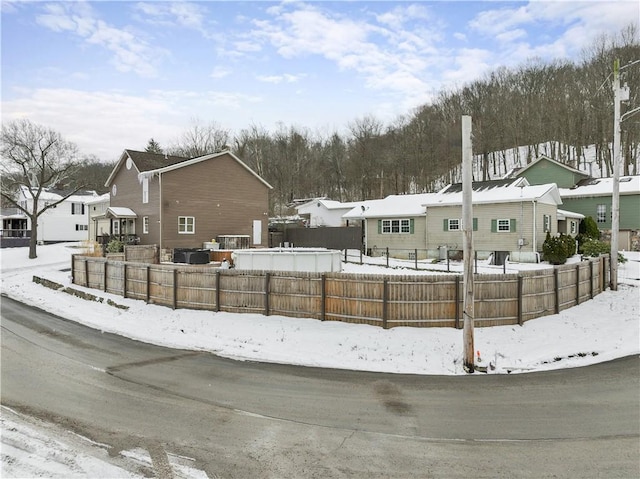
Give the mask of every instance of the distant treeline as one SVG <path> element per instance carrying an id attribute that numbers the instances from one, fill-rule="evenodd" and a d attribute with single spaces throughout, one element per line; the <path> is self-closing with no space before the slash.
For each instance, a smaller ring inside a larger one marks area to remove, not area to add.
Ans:
<path id="1" fill-rule="evenodd" d="M 430 104 L 426 104 L 386 125 L 372 115 L 351 121 L 346 132 L 321 134 L 302 127 L 281 125 L 275 132 L 254 124 L 236 134 L 216 127 L 215 122 L 206 127 L 196 125 L 167 149 L 168 153 L 191 157 L 228 147 L 275 188 L 271 196 L 271 215 L 284 214 L 288 203 L 297 198 L 326 197 L 340 201 L 380 198 L 388 195 L 434 191 L 445 183 L 460 181 L 461 143 L 461 116 L 470 114 L 473 124 L 473 153 L 478 159 L 474 175 L 476 180 L 495 178 L 498 171 L 507 171 L 513 164 L 523 166 L 543 153 L 571 166 L 606 176 L 612 175 L 612 150 L 614 112 L 612 82 L 614 60 L 619 59 L 622 66 L 640 59 L 640 46 L 637 27 L 629 26 L 615 38 L 602 37 L 584 52 L 580 61 L 556 61 L 548 63 L 533 59 L 515 69 L 501 68 L 456 90 L 440 92 Z M 640 131 L 640 114 L 623 122 L 621 138 L 624 174 L 638 174 Z M 630 91 L 630 101 L 622 107 L 622 113 L 640 107 L 640 64 L 623 69 L 622 84 L 626 83 Z M 163 148 L 151 139 L 147 150 L 161 152 Z"/>

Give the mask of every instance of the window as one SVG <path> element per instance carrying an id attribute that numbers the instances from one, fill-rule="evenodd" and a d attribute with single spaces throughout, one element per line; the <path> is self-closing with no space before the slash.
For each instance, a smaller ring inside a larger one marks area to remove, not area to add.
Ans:
<path id="1" fill-rule="evenodd" d="M 179 216 L 178 219 L 178 234 L 195 234 L 195 217 L 189 216 Z"/>
<path id="2" fill-rule="evenodd" d="M 144 216 L 143 219 L 143 234 L 148 234 L 149 232 L 149 218 L 148 216 Z"/>
<path id="3" fill-rule="evenodd" d="M 463 227 L 461 219 L 444 219 L 443 224 L 443 231 L 460 231 Z M 478 226 L 478 219 L 473 217 L 472 230 L 477 232 Z"/>
<path id="4" fill-rule="evenodd" d="M 113 219 L 112 222 L 112 231 L 114 235 L 119 235 L 120 233 L 120 223 L 119 219 Z"/>
<path id="5" fill-rule="evenodd" d="M 606 221 L 606 215 L 607 211 L 606 205 L 602 204 L 598 204 L 597 207 L 596 215 L 597 219 L 597 223 L 605 223 Z"/>
<path id="6" fill-rule="evenodd" d="M 498 232 L 509 232 L 510 230 L 510 224 L 509 220 L 502 219 L 498 219 L 500 220 L 497 220 L 497 228 Z"/>
<path id="7" fill-rule="evenodd" d="M 414 219 L 402 219 L 400 220 L 378 220 L 378 234 L 413 234 L 414 230 Z"/>
<path id="8" fill-rule="evenodd" d="M 546 232 L 551 232 L 551 215 L 545 215 L 547 214 L 543 215 L 543 231 Z"/>
<path id="9" fill-rule="evenodd" d="M 571 235 L 575 235 L 577 232 L 577 221 L 571 221 L 570 224 L 570 233 Z"/>
<path id="10" fill-rule="evenodd" d="M 516 219 L 491 219 L 491 232 L 516 232 Z"/>
<path id="11" fill-rule="evenodd" d="M 88 225 L 80 224 L 76 224 L 75 226 L 75 230 L 78 231 L 84 231 L 88 230 Z"/>
<path id="12" fill-rule="evenodd" d="M 72 215 L 83 215 L 85 212 L 83 203 L 72 203 L 71 205 L 71 209 Z"/>
<path id="13" fill-rule="evenodd" d="M 148 203 L 149 201 L 149 181 L 148 177 L 144 177 L 142 181 L 142 202 L 144 203 Z"/>

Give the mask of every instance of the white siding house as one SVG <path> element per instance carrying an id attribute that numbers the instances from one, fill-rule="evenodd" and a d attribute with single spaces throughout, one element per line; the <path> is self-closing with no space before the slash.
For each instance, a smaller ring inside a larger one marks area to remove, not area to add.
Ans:
<path id="1" fill-rule="evenodd" d="M 86 213 L 86 202 L 99 196 L 94 190 L 89 192 L 79 192 L 69 197 L 54 207 L 50 208 L 40 215 L 38 219 L 38 241 L 43 243 L 69 241 L 82 241 L 88 239 L 88 217 Z M 39 210 L 47 205 L 60 200 L 66 193 L 55 189 L 47 188 L 42 191 L 39 200 Z M 18 201 L 29 210 L 33 210 L 33 200 L 24 185 L 18 193 Z M 27 216 L 27 229 L 31 229 L 30 221 Z"/>
<path id="2" fill-rule="evenodd" d="M 360 203 L 354 202 L 343 203 L 336 201 L 321 198 L 317 198 L 296 207 L 299 216 L 307 220 L 307 225 L 311 227 L 335 227 L 348 226 L 347 221 L 343 216 Z"/>

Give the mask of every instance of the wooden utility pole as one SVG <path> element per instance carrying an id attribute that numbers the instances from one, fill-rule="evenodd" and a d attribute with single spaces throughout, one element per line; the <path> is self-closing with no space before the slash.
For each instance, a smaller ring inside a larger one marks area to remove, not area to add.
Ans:
<path id="1" fill-rule="evenodd" d="M 471 116 L 462 116 L 462 156 L 463 202 L 462 206 L 463 244 L 463 259 L 464 263 L 463 282 L 464 297 L 463 302 L 463 344 L 464 368 L 466 372 L 473 373 L 475 369 L 474 362 L 474 289 L 473 266 L 473 222 L 472 199 L 472 146 L 471 135 L 472 127 Z"/>
<path id="2" fill-rule="evenodd" d="M 613 84 L 614 96 L 614 123 L 613 156 L 613 177 L 611 233 L 610 258 L 610 287 L 612 291 L 617 291 L 618 253 L 619 207 L 619 188 L 620 166 L 620 124 L 621 120 L 620 113 L 620 98 L 621 94 L 619 74 L 619 59 L 614 60 Z"/>

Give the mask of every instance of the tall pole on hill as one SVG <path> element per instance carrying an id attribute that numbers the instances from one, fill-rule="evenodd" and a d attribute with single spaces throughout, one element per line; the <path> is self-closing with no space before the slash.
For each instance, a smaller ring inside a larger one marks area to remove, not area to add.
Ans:
<path id="1" fill-rule="evenodd" d="M 619 187 L 620 165 L 620 104 L 621 94 L 619 74 L 619 59 L 614 60 L 613 84 L 614 96 L 614 125 L 613 154 L 613 180 L 611 232 L 610 271 L 610 289 L 616 291 L 617 289 L 618 253 L 619 207 Z"/>
<path id="2" fill-rule="evenodd" d="M 475 369 L 474 362 L 474 289 L 473 266 L 473 237 L 472 186 L 472 121 L 471 116 L 464 115 L 462 119 L 462 171 L 463 203 L 462 207 L 463 243 L 463 259 L 464 263 L 463 282 L 464 295 L 463 304 L 463 342 L 464 370 L 468 373 L 473 373 Z"/>

